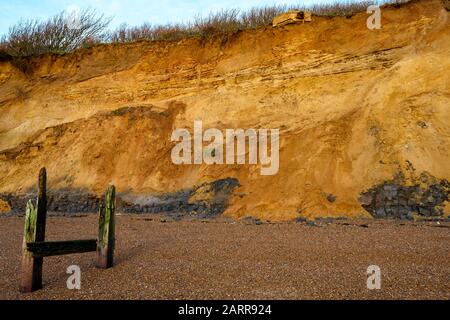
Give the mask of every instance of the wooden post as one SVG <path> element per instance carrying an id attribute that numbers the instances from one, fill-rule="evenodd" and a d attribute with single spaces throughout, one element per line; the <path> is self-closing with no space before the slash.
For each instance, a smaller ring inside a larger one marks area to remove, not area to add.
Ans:
<path id="1" fill-rule="evenodd" d="M 36 205 L 32 199 L 27 203 L 24 230 L 22 252 L 22 273 L 20 289 L 21 293 L 29 293 L 38 290 L 42 288 L 42 276 L 43 258 L 53 256 L 97 251 L 97 267 L 105 269 L 113 267 L 113 262 L 115 239 L 115 186 L 110 186 L 105 195 L 105 203 L 100 205 L 99 220 L 98 239 L 84 240 L 62 241 L 45 242 L 45 233 L 47 209 L 46 180 L 47 182 L 46 168 L 40 170 L 38 186 L 38 196 Z"/>
<path id="2" fill-rule="evenodd" d="M 97 239 L 91 240 L 81 240 L 65 241 L 43 242 L 35 242 L 27 244 L 27 250 L 35 257 L 47 257 L 65 255 L 79 253 L 95 252 L 97 249 Z"/>
<path id="3" fill-rule="evenodd" d="M 110 186 L 107 191 L 105 195 L 105 201 L 104 205 L 100 204 L 99 217 L 99 226 L 97 246 L 97 267 L 105 269 L 113 267 L 113 262 L 115 239 L 115 186 Z"/>
<path id="4" fill-rule="evenodd" d="M 47 209 L 46 184 L 46 169 L 44 168 L 40 170 L 38 188 L 38 197 L 36 207 L 31 199 L 27 204 L 23 239 L 22 260 L 22 274 L 20 290 L 23 293 L 29 293 L 38 290 L 42 288 L 42 274 L 43 258 L 39 257 L 35 257 L 27 250 L 27 243 L 38 242 L 43 242 L 45 239 L 45 229 Z"/>

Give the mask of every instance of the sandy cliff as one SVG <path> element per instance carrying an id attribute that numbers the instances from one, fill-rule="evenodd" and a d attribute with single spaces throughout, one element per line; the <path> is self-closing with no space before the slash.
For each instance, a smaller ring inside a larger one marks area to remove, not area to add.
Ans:
<path id="1" fill-rule="evenodd" d="M 123 197 L 131 202 L 159 202 L 162 195 L 184 193 L 186 203 L 220 202 L 223 213 L 236 217 L 248 215 L 271 220 L 285 220 L 297 217 L 338 216 L 387 216 L 440 215 L 450 213 L 448 201 L 450 173 L 450 33 L 449 13 L 440 0 L 413 1 L 399 8 L 382 8 L 382 30 L 369 30 L 366 26 L 367 14 L 333 18 L 315 17 L 311 23 L 241 32 L 224 41 L 218 39 L 204 43 L 192 38 L 175 43 L 137 43 L 126 45 L 104 45 L 63 56 L 48 56 L 31 59 L 32 72 L 24 73 L 8 61 L 0 62 L 0 194 L 20 194 L 33 190 L 38 169 L 45 165 L 49 173 L 49 187 L 54 190 L 79 190 L 100 195 L 109 183 L 114 183 Z M 258 165 L 205 165 L 177 166 L 171 163 L 171 132 L 177 128 L 192 128 L 195 120 L 202 120 L 204 128 L 280 128 L 280 169 L 276 176 L 261 176 Z"/>

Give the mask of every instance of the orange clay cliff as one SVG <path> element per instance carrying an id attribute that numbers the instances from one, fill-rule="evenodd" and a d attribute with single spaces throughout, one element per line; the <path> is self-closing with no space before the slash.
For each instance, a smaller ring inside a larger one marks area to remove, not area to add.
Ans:
<path id="1" fill-rule="evenodd" d="M 290 220 L 299 217 L 388 217 L 449 215 L 450 145 L 450 29 L 449 12 L 441 0 L 420 0 L 403 5 L 382 7 L 382 29 L 370 31 L 365 24 L 369 14 L 363 12 L 350 17 L 314 17 L 312 22 L 240 32 L 229 37 L 227 41 L 186 39 L 178 42 L 140 42 L 129 44 L 100 45 L 65 55 L 36 57 L 27 61 L 32 71 L 25 72 L 6 59 L 0 62 L 0 197 L 3 211 L 13 210 L 27 194 L 35 192 L 36 175 L 41 167 L 47 167 L 54 210 L 89 211 L 108 184 L 116 184 L 123 212 L 187 211 L 191 214 L 221 214 L 237 218 L 249 215 L 262 219 L 275 221 Z M 171 160 L 171 134 L 177 127 L 192 130 L 195 120 L 202 120 L 204 128 L 280 129 L 280 167 L 277 175 L 261 176 L 259 165 L 174 165 Z M 84 195 L 83 202 L 64 207 L 68 191 Z"/>

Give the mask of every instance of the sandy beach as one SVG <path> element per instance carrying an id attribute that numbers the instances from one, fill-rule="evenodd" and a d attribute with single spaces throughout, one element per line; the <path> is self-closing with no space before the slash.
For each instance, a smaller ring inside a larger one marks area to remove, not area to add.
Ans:
<path id="1" fill-rule="evenodd" d="M 253 224 L 222 219 L 202 221 L 172 221 L 152 215 L 119 215 L 117 219 L 115 267 L 106 271 L 95 269 L 95 253 L 46 258 L 44 264 L 44 289 L 24 296 L 18 292 L 20 269 L 23 217 L 0 217 L 0 299 L 446 299 L 450 299 L 449 280 L 450 272 L 449 245 L 450 235 L 448 222 L 352 221 L 319 222 L 314 225 L 305 223 Z M 93 215 L 79 218 L 48 217 L 47 241 L 96 238 L 97 217 Z M 82 290 L 67 290 L 66 283 L 69 276 L 65 270 L 71 265 L 79 265 L 82 273 Z M 371 265 L 379 265 L 382 275 L 381 290 L 367 290 L 367 268 Z"/>

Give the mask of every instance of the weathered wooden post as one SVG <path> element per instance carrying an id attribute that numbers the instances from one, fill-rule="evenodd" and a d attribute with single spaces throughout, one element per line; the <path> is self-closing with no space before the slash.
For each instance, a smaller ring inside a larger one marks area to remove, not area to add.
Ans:
<path id="1" fill-rule="evenodd" d="M 105 203 L 100 205 L 98 239 L 45 242 L 45 232 L 47 208 L 46 183 L 47 177 L 45 168 L 42 168 L 39 175 L 38 192 L 37 204 L 32 199 L 27 203 L 26 210 L 22 251 L 22 272 L 20 290 L 23 293 L 29 293 L 38 290 L 42 288 L 42 276 L 43 258 L 48 257 L 79 253 L 93 252 L 97 251 L 97 267 L 106 269 L 113 267 L 113 260 L 115 240 L 115 186 L 110 186 L 105 195 Z"/>
<path id="2" fill-rule="evenodd" d="M 97 267 L 105 269 L 113 267 L 113 262 L 115 239 L 115 191 L 116 191 L 114 186 L 110 186 L 107 191 L 105 195 L 105 201 L 104 205 L 100 204 L 99 217 L 99 225 L 97 247 Z"/>
<path id="3" fill-rule="evenodd" d="M 46 183 L 46 169 L 42 168 L 39 175 L 37 203 L 35 207 L 32 200 L 27 203 L 23 241 L 22 258 L 22 276 L 20 289 L 22 293 L 28 293 L 42 288 L 42 277 L 43 257 L 34 257 L 32 253 L 28 251 L 27 246 L 28 243 L 37 242 L 43 242 L 45 239 L 45 231 L 47 208 Z"/>

